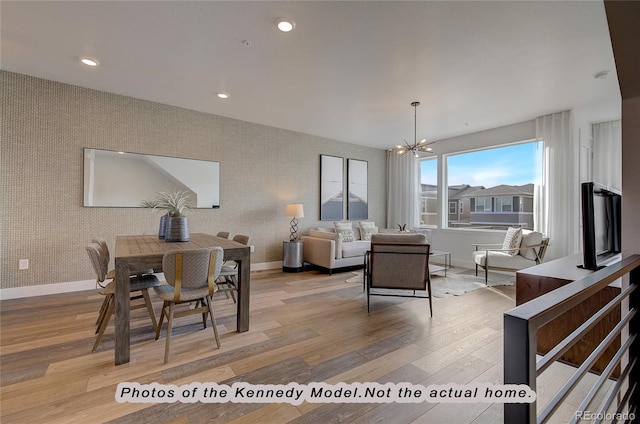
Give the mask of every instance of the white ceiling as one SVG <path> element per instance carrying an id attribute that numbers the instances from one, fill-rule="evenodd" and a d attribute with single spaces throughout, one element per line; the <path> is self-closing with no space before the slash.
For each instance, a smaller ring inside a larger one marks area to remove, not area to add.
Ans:
<path id="1" fill-rule="evenodd" d="M 414 111 L 410 104 L 415 99 L 423 104 L 417 108 L 417 137 L 436 140 L 518 122 L 570 108 L 596 107 L 600 120 L 619 119 L 620 95 L 604 8 L 602 1 L 395 2 L 371 1 L 215 2 L 1 1 L 1 69 L 29 75 L 363 145 L 385 148 L 414 139 Z M 296 30 L 287 34 L 277 31 L 274 22 L 280 15 L 296 20 Z M 77 59 L 82 55 L 95 56 L 102 64 L 95 70 L 81 66 Z M 592 76 L 601 71 L 610 71 L 609 78 L 598 80 Z M 215 96 L 219 90 L 232 95 L 224 102 Z"/>

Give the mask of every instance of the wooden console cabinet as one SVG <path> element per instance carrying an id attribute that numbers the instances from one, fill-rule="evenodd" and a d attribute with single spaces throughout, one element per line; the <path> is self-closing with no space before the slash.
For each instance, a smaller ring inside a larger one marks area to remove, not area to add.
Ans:
<path id="1" fill-rule="evenodd" d="M 562 286 L 591 274 L 593 271 L 582 269 L 576 266 L 582 263 L 581 255 L 577 254 L 555 260 L 516 272 L 516 305 L 522 304 Z M 619 284 L 613 283 L 581 304 L 568 311 L 539 329 L 537 336 L 537 350 L 539 354 L 545 354 L 612 299 L 620 293 L 621 289 Z M 592 351 L 619 321 L 621 314 L 619 306 L 609 314 L 595 327 L 562 356 L 562 361 L 575 365 L 581 365 Z M 601 373 L 620 346 L 619 337 L 609 347 L 592 368 L 594 372 Z M 618 376 L 620 371 L 618 366 L 613 376 Z"/>

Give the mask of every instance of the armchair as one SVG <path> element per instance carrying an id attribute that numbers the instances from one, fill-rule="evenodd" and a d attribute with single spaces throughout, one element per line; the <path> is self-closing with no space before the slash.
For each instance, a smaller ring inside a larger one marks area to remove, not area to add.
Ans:
<path id="1" fill-rule="evenodd" d="M 430 246 L 423 234 L 397 235 L 373 234 L 371 240 L 371 249 L 365 255 L 365 284 L 367 295 L 367 310 L 369 311 L 371 295 L 381 295 L 402 296 L 401 294 L 387 293 L 371 293 L 371 289 L 383 289 L 410 290 L 414 292 L 418 290 L 428 290 L 430 314 L 432 317 L 432 299 L 430 277 L 428 261 L 429 261 Z"/>
<path id="2" fill-rule="evenodd" d="M 513 228 L 509 228 L 502 244 L 488 244 L 474 243 L 475 250 L 472 254 L 475 265 L 475 275 L 477 276 L 479 267 L 485 270 L 485 285 L 488 281 L 488 270 L 491 269 L 503 271 L 517 271 L 542 263 L 549 243 L 549 239 L 538 232 Z"/>

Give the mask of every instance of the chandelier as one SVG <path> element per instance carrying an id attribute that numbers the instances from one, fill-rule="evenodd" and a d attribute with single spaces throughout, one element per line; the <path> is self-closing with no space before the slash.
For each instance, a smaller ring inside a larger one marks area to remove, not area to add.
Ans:
<path id="1" fill-rule="evenodd" d="M 396 147 L 398 155 L 403 155 L 409 152 L 411 152 L 416 158 L 419 157 L 419 152 L 432 153 L 432 147 L 427 147 L 435 142 L 427 142 L 426 138 L 417 142 L 417 107 L 421 102 L 415 101 L 410 104 L 414 107 L 414 144 L 410 145 L 405 139 L 405 146 L 397 145 Z"/>

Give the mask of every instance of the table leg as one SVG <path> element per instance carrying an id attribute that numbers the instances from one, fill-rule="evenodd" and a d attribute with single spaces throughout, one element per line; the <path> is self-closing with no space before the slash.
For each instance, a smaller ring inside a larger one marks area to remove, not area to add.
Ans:
<path id="1" fill-rule="evenodd" d="M 115 366 L 130 362 L 130 303 L 129 268 L 127 264 L 120 262 L 116 259 L 116 271 L 115 282 L 116 286 L 115 295 Z"/>
<path id="2" fill-rule="evenodd" d="M 250 284 L 250 261 L 249 256 L 236 262 L 239 262 L 238 269 L 237 313 L 237 332 L 246 332 L 249 328 L 249 308 L 250 300 L 249 302 Z"/>

